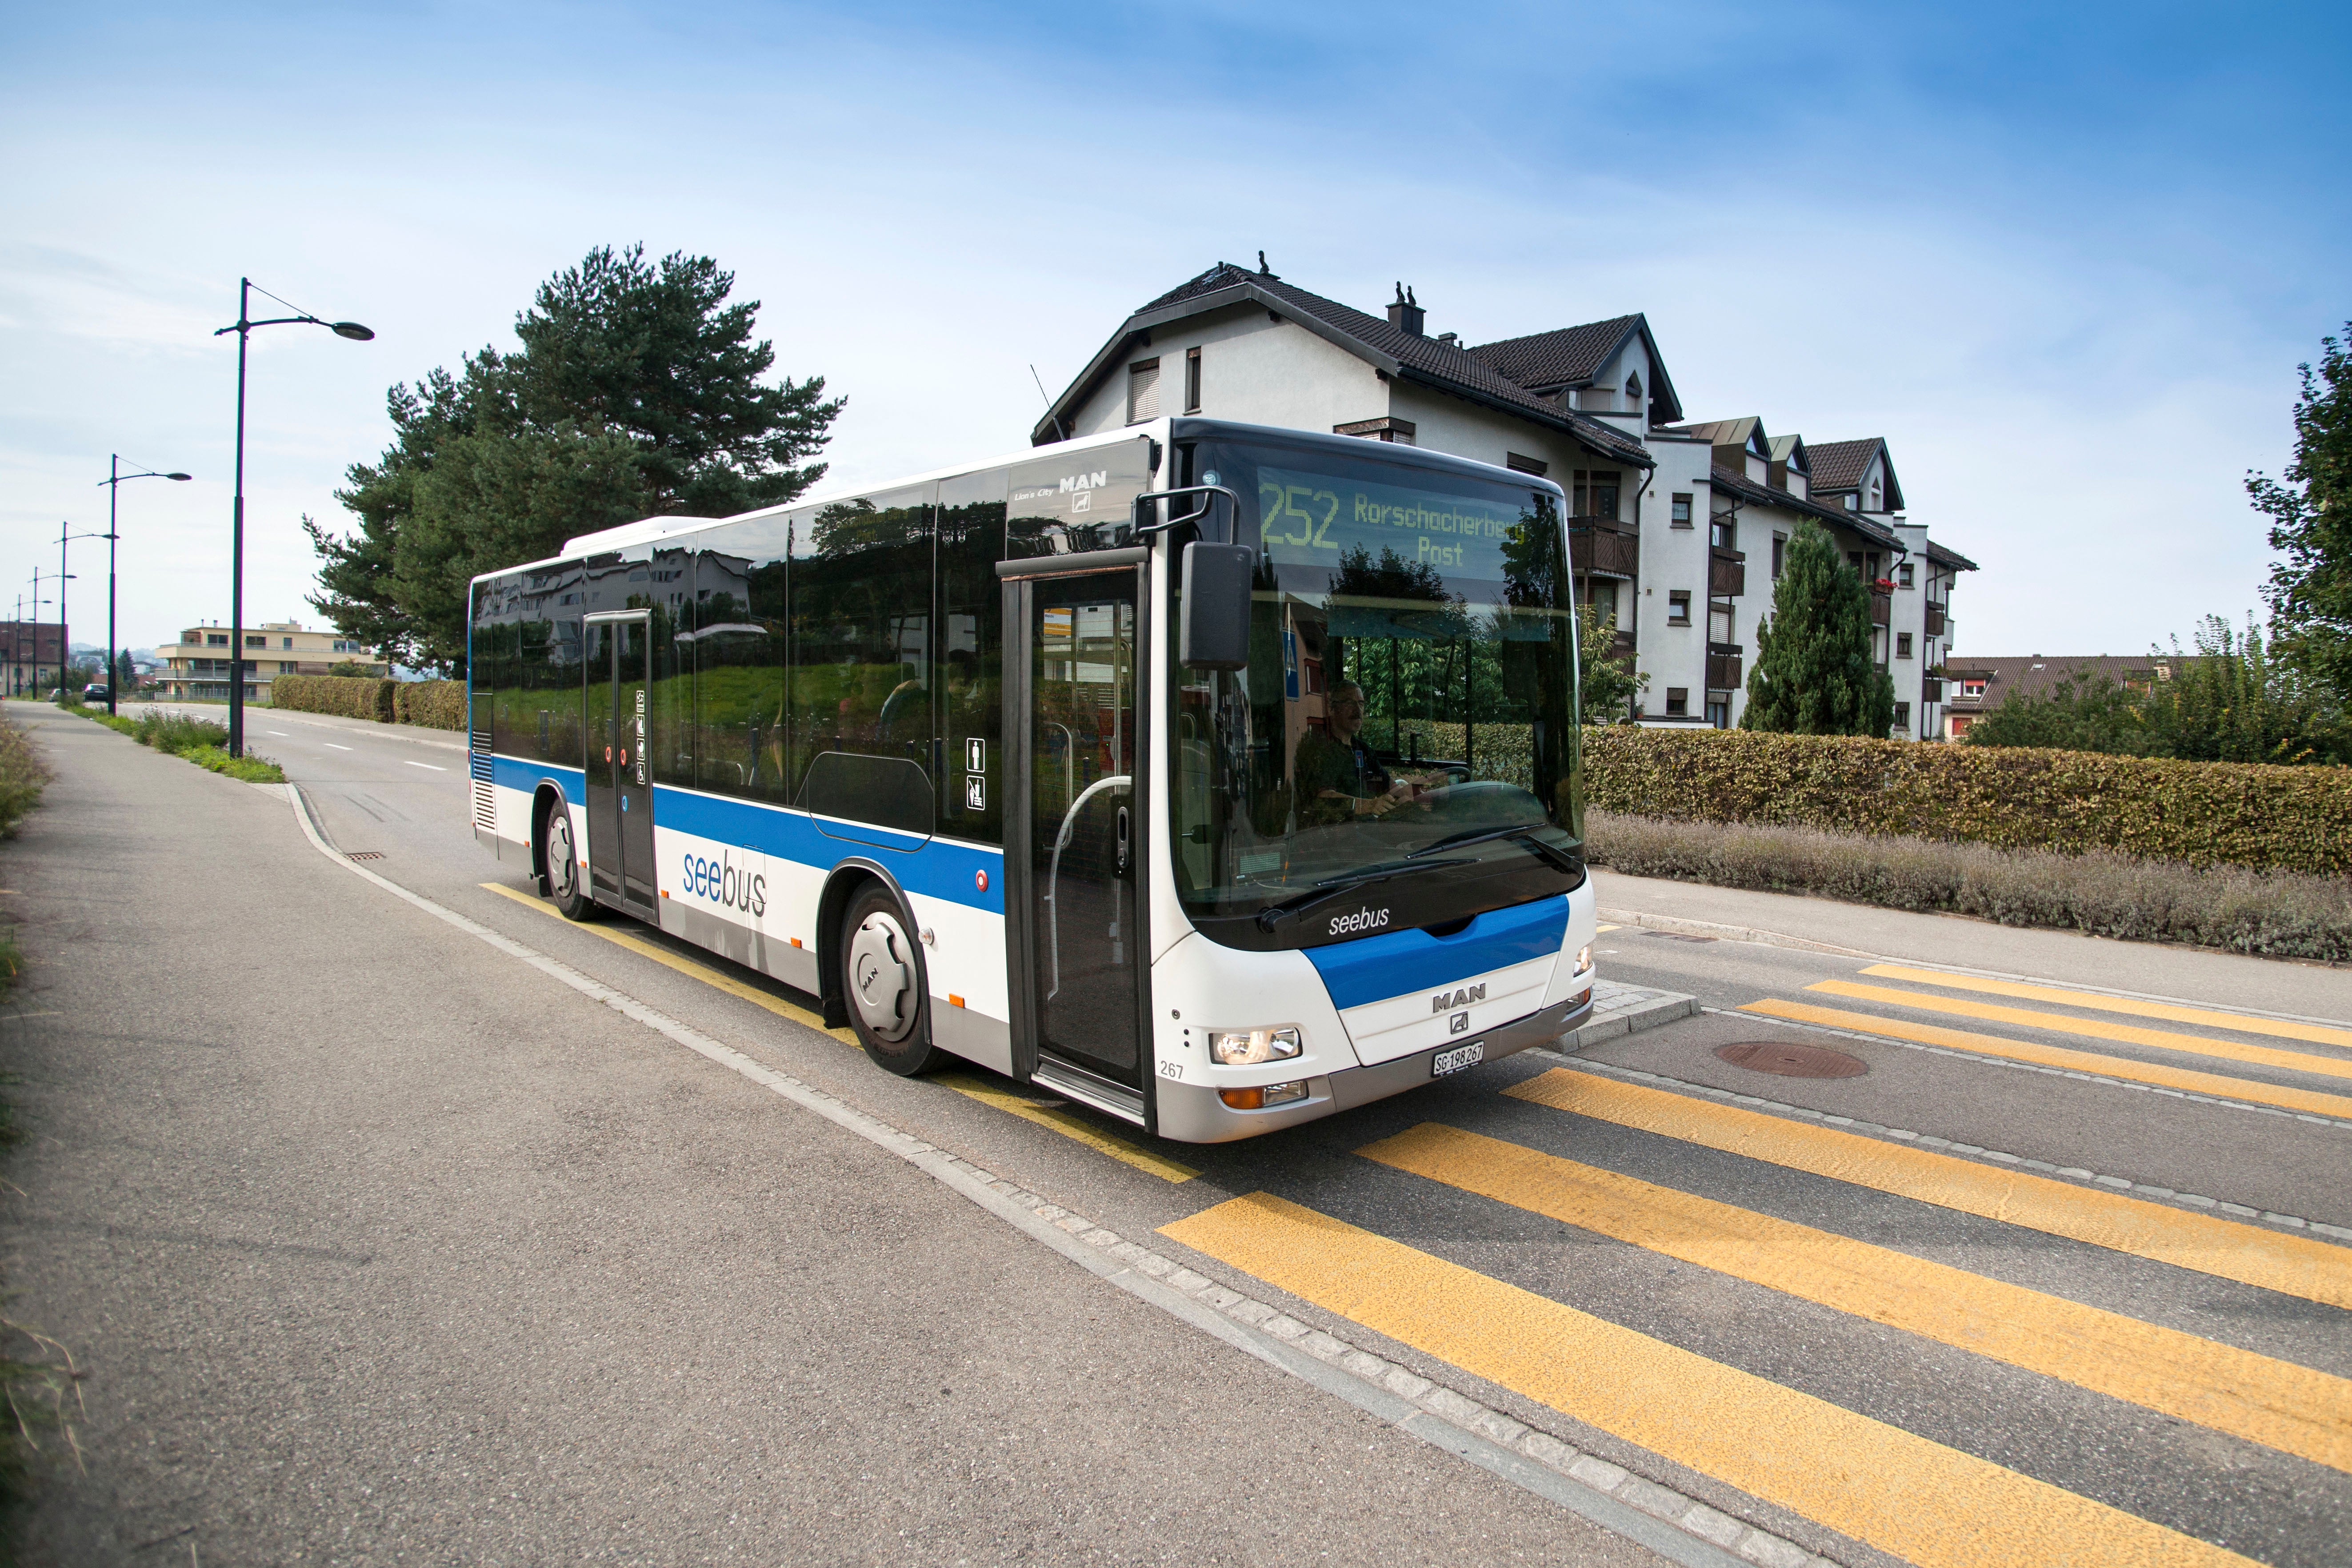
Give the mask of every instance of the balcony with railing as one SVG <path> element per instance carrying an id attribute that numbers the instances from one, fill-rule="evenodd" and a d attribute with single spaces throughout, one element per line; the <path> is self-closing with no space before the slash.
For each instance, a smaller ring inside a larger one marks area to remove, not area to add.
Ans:
<path id="1" fill-rule="evenodd" d="M 1943 604 L 1929 600 L 1925 605 L 1925 633 L 1932 637 L 1943 635 L 1946 628 L 1946 615 Z"/>
<path id="2" fill-rule="evenodd" d="M 1639 534 L 1634 526 L 1611 518 L 1587 517 L 1569 518 L 1572 570 L 1578 573 L 1592 573 L 1631 579 L 1639 575 Z"/>
<path id="3" fill-rule="evenodd" d="M 1718 548 L 1711 550 L 1709 587 L 1709 596 L 1717 598 L 1736 598 L 1745 593 L 1745 553 Z"/>
<path id="4" fill-rule="evenodd" d="M 1882 628 L 1888 627 L 1891 622 L 1891 597 L 1888 593 L 1873 589 L 1870 593 L 1870 622 L 1873 626 Z"/>
<path id="5" fill-rule="evenodd" d="M 1744 649 L 1742 645 L 1710 642 L 1706 664 L 1706 688 L 1712 691 L 1738 691 L 1742 685 Z"/>

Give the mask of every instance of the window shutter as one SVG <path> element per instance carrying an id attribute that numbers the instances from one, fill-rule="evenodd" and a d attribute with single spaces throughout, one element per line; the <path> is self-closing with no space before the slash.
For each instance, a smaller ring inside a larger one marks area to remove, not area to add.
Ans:
<path id="1" fill-rule="evenodd" d="M 1129 367 L 1129 423 L 1132 423 L 1160 417 L 1160 361 L 1157 358 L 1133 364 Z"/>

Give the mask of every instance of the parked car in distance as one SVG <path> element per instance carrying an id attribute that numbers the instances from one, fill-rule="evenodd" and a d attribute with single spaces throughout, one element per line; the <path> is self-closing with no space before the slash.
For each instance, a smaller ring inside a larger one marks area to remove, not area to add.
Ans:
<path id="1" fill-rule="evenodd" d="M 102 705 L 108 702 L 110 695 L 110 687 L 104 683 L 94 682 L 88 685 L 83 690 L 80 700 L 86 705 Z"/>

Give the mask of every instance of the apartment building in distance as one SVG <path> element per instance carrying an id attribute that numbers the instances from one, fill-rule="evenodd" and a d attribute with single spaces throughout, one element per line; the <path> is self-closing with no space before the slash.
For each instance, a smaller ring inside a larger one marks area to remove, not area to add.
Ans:
<path id="1" fill-rule="evenodd" d="M 271 682 L 279 674 L 326 674 L 338 664 L 359 663 L 378 677 L 390 675 L 391 666 L 357 642 L 334 632 L 306 630 L 299 622 L 266 623 L 236 632 L 226 627 L 207 622 L 184 629 L 178 641 L 160 645 L 154 653 L 163 666 L 156 682 L 157 695 L 175 698 L 227 699 L 234 659 L 241 655 L 247 666 L 244 673 L 244 696 L 247 701 L 268 702 Z"/>
<path id="2" fill-rule="evenodd" d="M 55 685 L 62 649 L 69 647 L 67 629 L 56 622 L 43 622 L 17 620 L 0 623 L 0 641 L 5 641 L 5 652 L 0 652 L 6 661 L 5 689 L 11 695 L 36 689 L 43 681 Z"/>
<path id="3" fill-rule="evenodd" d="M 1810 444 L 1793 434 L 1769 434 L 1758 416 L 1688 422 L 1651 326 L 1640 312 L 1475 346 L 1427 329 L 1427 311 L 1403 286 L 1379 317 L 1286 284 L 1261 259 L 1255 271 L 1223 262 L 1143 306 L 1123 322 L 1031 431 L 1039 444 L 1177 413 L 1415 444 L 1554 480 L 1569 497 L 1571 565 L 1579 598 L 1614 614 L 1619 643 L 1649 682 L 1633 716 L 1644 725 L 1736 727 L 1746 706 L 1745 674 L 1788 539 L 1801 519 L 1822 523 L 1872 591 L 1875 657 L 1895 680 L 1897 737 L 1942 739 L 1944 691 L 1934 672 L 1950 645 L 1950 590 L 1971 563 L 1910 520 L 1886 442 L 1874 437 Z"/>

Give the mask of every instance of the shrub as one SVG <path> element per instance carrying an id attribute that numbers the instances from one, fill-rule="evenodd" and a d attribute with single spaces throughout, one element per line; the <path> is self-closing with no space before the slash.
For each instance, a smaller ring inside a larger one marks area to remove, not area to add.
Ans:
<path id="1" fill-rule="evenodd" d="M 272 706 L 287 709 L 331 714 L 391 723 L 394 717 L 394 690 L 399 683 L 386 679 L 362 679 L 337 676 L 278 676 L 272 684 Z"/>
<path id="2" fill-rule="evenodd" d="M 1956 747 L 1857 737 L 1603 727 L 1587 728 L 1582 740 L 1589 804 L 1598 810 L 1670 819 L 1814 828 L 1836 832 L 1975 842 L 2071 854 L 2107 849 L 2140 858 L 2334 875 L 2352 873 L 2352 768 L 2183 761 L 2031 748 Z"/>
<path id="3" fill-rule="evenodd" d="M 1907 838 L 1865 837 L 1801 828 L 1665 821 L 1593 810 L 1587 815 L 1588 853 L 1593 862 L 1629 874 L 1785 893 L 1811 894 L 1898 909 L 1969 915 L 2009 925 L 2069 929 L 2120 939 L 2181 942 L 2263 956 L 2337 961 L 2352 960 L 2352 881 L 2284 872 L 2204 870 L 2104 852 L 2068 855 Z"/>
<path id="4" fill-rule="evenodd" d="M 462 730 L 467 727 L 467 684 L 461 681 L 403 682 L 396 685 L 394 701 L 394 715 L 396 722 L 450 730 Z"/>

